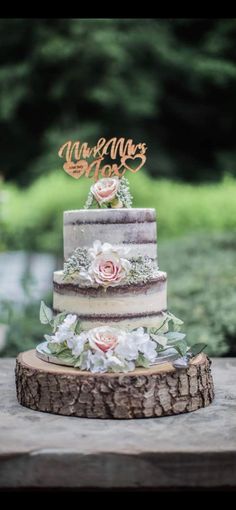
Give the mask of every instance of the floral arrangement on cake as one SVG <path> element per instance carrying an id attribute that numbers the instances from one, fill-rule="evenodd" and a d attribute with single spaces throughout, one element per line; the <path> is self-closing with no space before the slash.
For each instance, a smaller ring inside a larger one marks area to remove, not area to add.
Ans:
<path id="1" fill-rule="evenodd" d="M 129 189 L 129 181 L 124 177 L 120 178 L 116 177 L 109 177 L 105 178 L 102 178 L 95 182 L 91 187 L 84 207 L 87 209 L 94 207 L 107 208 L 105 207 L 114 208 L 130 208 L 132 205 L 132 196 Z"/>
<path id="2" fill-rule="evenodd" d="M 107 325 L 93 328 L 83 332 L 78 315 L 61 313 L 53 317 L 53 311 L 41 301 L 40 318 L 41 323 L 50 325 L 53 333 L 45 335 L 49 352 L 60 360 L 77 368 L 93 372 L 129 372 L 138 367 L 143 367 L 147 368 L 156 363 L 165 355 L 172 356 L 175 361 L 173 363 L 176 368 L 186 368 L 190 360 L 205 348 L 205 344 L 200 343 L 189 347 L 185 339 L 185 334 L 179 331 L 183 322 L 170 313 L 164 312 L 161 323 L 155 328 L 146 328 L 140 327 L 133 330 L 122 329 Z M 165 332 L 167 323 L 169 331 Z"/>
<path id="3" fill-rule="evenodd" d="M 127 284 L 144 283 L 163 274 L 159 270 L 157 264 L 150 258 L 146 256 L 128 259 L 126 258 L 129 252 L 129 248 L 117 248 L 108 243 L 102 243 L 97 239 L 91 248 L 77 248 L 64 264 L 64 272 L 63 270 L 64 279 L 75 279 L 79 282 L 81 286 L 101 286 L 105 288 L 122 284 Z"/>

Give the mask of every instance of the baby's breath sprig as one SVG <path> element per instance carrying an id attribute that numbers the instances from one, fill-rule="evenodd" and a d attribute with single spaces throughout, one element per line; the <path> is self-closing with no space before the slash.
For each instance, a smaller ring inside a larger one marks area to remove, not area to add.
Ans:
<path id="1" fill-rule="evenodd" d="M 64 264 L 64 266 L 63 275 L 64 279 L 69 276 L 73 276 L 76 272 L 80 272 L 82 268 L 86 270 L 88 270 L 89 267 L 91 262 L 88 254 L 88 250 L 85 248 L 77 248 Z"/>
<path id="2" fill-rule="evenodd" d="M 144 257 L 140 256 L 137 258 L 133 258 L 130 260 L 131 264 L 131 268 L 128 277 L 128 283 L 131 284 L 136 284 L 141 282 L 144 283 L 148 282 L 149 280 L 158 276 L 159 269 L 155 261 L 148 257 Z"/>
<path id="3" fill-rule="evenodd" d="M 94 202 L 94 197 L 92 191 L 91 193 L 91 189 L 88 194 L 88 196 L 86 202 L 84 206 L 84 209 L 88 209 L 92 207 Z"/>
<path id="4" fill-rule="evenodd" d="M 130 192 L 129 183 L 128 179 L 123 176 L 120 180 L 119 189 L 118 187 L 117 195 L 116 195 L 118 200 L 121 202 L 122 202 L 123 207 L 127 208 L 131 208 L 132 207 L 132 203 L 133 197 Z"/>
<path id="5" fill-rule="evenodd" d="M 140 256 L 136 258 L 134 257 L 129 260 L 130 264 L 130 268 L 125 279 L 123 283 L 130 284 L 146 283 L 151 279 L 158 277 L 159 273 L 159 269 L 155 261 L 147 256 Z M 91 265 L 91 258 L 89 253 L 86 248 L 77 248 L 64 264 L 63 277 L 65 280 L 68 277 L 74 278 L 82 272 L 87 272 Z"/>

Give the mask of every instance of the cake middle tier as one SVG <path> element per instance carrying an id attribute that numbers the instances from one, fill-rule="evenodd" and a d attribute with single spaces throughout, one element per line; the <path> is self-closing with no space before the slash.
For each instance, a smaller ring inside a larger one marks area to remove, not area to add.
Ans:
<path id="1" fill-rule="evenodd" d="M 157 244 L 156 221 L 156 213 L 155 209 L 149 208 L 133 208 L 131 209 L 88 209 L 67 211 L 64 212 L 64 260 L 68 259 L 76 248 L 91 248 L 95 240 L 100 240 L 102 244 L 106 242 L 111 244 L 115 247 L 120 247 L 125 246 L 129 248 L 127 258 L 142 256 L 147 256 L 157 261 Z"/>
<path id="2" fill-rule="evenodd" d="M 139 327 L 150 327 L 158 326 L 162 320 L 162 315 L 167 309 L 167 274 L 160 271 L 158 277 L 150 280 L 146 283 L 123 285 L 112 287 L 108 287 L 106 291 L 100 287 L 82 287 L 74 283 L 65 283 L 63 280 L 63 271 L 55 271 L 54 275 L 53 288 L 54 286 L 53 301 L 53 308 L 56 313 L 64 312 L 77 314 L 81 321 L 81 325 L 84 330 L 103 325 L 115 325 L 121 327 L 132 329 Z"/>

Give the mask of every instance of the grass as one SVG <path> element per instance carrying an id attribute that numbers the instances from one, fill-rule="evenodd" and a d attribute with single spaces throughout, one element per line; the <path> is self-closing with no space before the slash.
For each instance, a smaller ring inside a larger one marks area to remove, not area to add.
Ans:
<path id="1" fill-rule="evenodd" d="M 3 185 L 3 202 L 1 208 L 1 237 L 2 249 L 27 249 L 47 251 L 57 253 L 62 251 L 62 216 L 64 210 L 82 208 L 85 202 L 91 181 L 83 179 L 76 181 L 62 171 L 58 171 L 41 177 L 27 189 L 20 190 L 11 185 Z M 153 207 L 157 209 L 159 241 L 169 238 L 175 238 L 188 233 L 209 232 L 220 232 L 236 230 L 236 180 L 227 176 L 221 183 L 207 184 L 195 186 L 163 180 L 153 180 L 144 173 L 140 172 L 139 174 L 129 176 L 131 191 L 135 198 L 134 207 Z"/>

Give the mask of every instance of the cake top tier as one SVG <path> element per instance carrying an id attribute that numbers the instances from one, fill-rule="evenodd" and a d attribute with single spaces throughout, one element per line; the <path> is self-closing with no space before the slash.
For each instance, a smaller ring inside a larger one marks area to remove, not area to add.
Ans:
<path id="1" fill-rule="evenodd" d="M 106 242 L 118 247 L 128 244 L 130 257 L 139 256 L 148 256 L 155 260 L 157 256 L 157 248 L 156 243 L 157 239 L 156 228 L 156 210 L 151 208 L 113 209 L 88 209 L 64 211 L 64 258 L 66 259 L 72 255 L 73 251 L 77 248 L 90 248 L 97 239 L 104 243 Z"/>
<path id="2" fill-rule="evenodd" d="M 85 224 L 96 223 L 100 224 L 104 222 L 105 223 L 113 224 L 120 223 L 133 223 L 156 222 L 156 212 L 154 208 L 138 208 L 126 209 L 120 208 L 122 209 L 87 209 L 69 210 L 64 212 L 64 225 Z"/>

